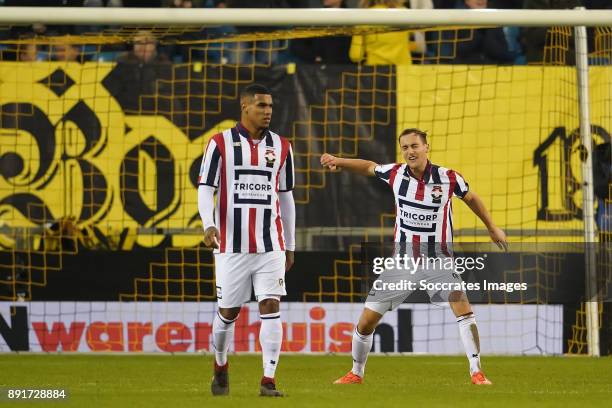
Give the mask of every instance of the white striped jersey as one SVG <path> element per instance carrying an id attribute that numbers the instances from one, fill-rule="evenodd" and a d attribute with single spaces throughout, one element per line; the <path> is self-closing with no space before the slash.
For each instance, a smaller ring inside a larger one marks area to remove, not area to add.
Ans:
<path id="1" fill-rule="evenodd" d="M 290 142 L 272 131 L 266 130 L 264 137 L 256 144 L 242 125 L 238 124 L 234 128 L 228 129 L 210 139 L 204 155 L 199 175 L 199 185 L 206 185 L 218 188 L 215 209 L 215 223 L 220 233 L 220 248 L 214 252 L 223 253 L 246 253 L 267 252 L 285 249 L 278 193 L 290 191 L 294 188 L 294 176 L 293 155 Z"/>
<path id="2" fill-rule="evenodd" d="M 394 233 L 394 241 L 415 246 L 420 249 L 420 244 L 427 244 L 431 255 L 431 248 L 440 248 L 445 255 L 449 255 L 445 244 L 453 242 L 452 203 L 452 195 L 463 198 L 469 189 L 468 184 L 458 172 L 432 164 L 428 161 L 427 166 L 421 178 L 414 176 L 407 164 L 393 164 L 377 165 L 375 169 L 375 175 L 390 185 L 394 194 L 396 207 L 396 219 Z"/>

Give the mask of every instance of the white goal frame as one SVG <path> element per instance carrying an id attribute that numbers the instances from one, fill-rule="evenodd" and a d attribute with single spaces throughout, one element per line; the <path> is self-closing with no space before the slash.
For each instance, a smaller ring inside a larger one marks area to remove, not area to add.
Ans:
<path id="1" fill-rule="evenodd" d="M 48 24 L 151 25 L 198 26 L 215 25 L 251 26 L 336 26 L 359 25 L 405 27 L 436 26 L 566 26 L 575 28 L 577 85 L 579 98 L 581 140 L 588 157 L 582 164 L 583 192 L 584 226 L 584 239 L 587 249 L 585 258 L 586 284 L 587 343 L 589 355 L 600 356 L 598 302 L 593 300 L 596 292 L 595 256 L 588 243 L 596 242 L 593 213 L 594 199 L 592 189 L 592 146 L 590 129 L 586 27 L 599 26 L 612 26 L 612 10 L 587 10 L 580 8 L 569 10 L 503 10 L 491 9 L 469 10 L 412 9 L 210 9 L 112 8 L 0 7 L 0 24 L 28 24 L 39 23 Z"/>

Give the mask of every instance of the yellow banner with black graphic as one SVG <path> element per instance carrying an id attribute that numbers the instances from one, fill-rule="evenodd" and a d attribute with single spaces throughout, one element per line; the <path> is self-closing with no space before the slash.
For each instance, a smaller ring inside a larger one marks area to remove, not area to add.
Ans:
<path id="1" fill-rule="evenodd" d="M 322 73 L 318 67 L 301 67 L 297 74 L 282 74 L 271 69 L 267 81 L 281 83 L 280 104 L 275 104 L 275 117 L 288 129 L 286 137 L 293 137 L 299 191 L 307 198 L 298 206 L 298 220 L 304 227 L 368 227 L 379 224 L 380 214 L 388 211 L 380 204 L 381 192 L 356 175 L 349 180 L 362 205 L 349 206 L 329 190 L 344 185 L 340 175 L 326 174 L 314 164 L 324 150 L 339 146 L 340 155 L 352 154 L 381 162 L 394 159 L 381 146 L 395 136 L 385 126 L 398 129 L 418 127 L 429 132 L 432 162 L 458 170 L 470 184 L 470 189 L 482 196 L 496 223 L 510 232 L 511 239 L 548 236 L 576 237 L 582 233 L 581 150 L 579 134 L 576 67 L 397 66 L 395 89 L 383 74 L 375 81 L 370 80 L 382 68 L 357 68 L 355 88 L 369 90 L 357 93 L 344 80 L 344 73 Z M 73 218 L 80 227 L 93 226 L 104 235 L 122 243 L 112 247 L 129 248 L 134 243 L 154 247 L 169 237 L 161 235 L 173 230 L 198 229 L 202 226 L 198 215 L 196 182 L 202 154 L 209 137 L 221 130 L 233 126 L 238 118 L 238 76 L 223 89 L 225 70 L 206 88 L 196 91 L 195 73 L 173 68 L 173 79 L 156 81 L 151 88 L 155 95 L 137 95 L 137 87 L 117 72 L 117 65 L 104 63 L 0 63 L 0 229 L 4 224 L 11 227 L 38 227 L 59 219 Z M 591 67 L 590 104 L 594 143 L 610 142 L 610 67 Z M 455 203 L 454 229 L 460 235 L 472 237 L 482 225 L 462 203 Z M 196 245 L 202 236 L 172 234 L 171 246 Z M 209 104 L 201 108 L 191 104 L 196 98 Z M 123 83 L 108 85 L 113 74 Z M 395 93 L 395 104 L 388 98 L 387 88 Z M 344 220 L 342 225 L 328 225 L 330 220 Z M 328 95 L 325 85 L 338 84 Z M 328 75 L 313 83 L 313 75 Z M 119 99 L 128 97 L 130 109 Z M 205 108 L 211 117 L 201 120 Z M 183 114 L 184 126 L 175 119 Z M 148 235 L 134 232 L 148 228 Z M 299 75 L 299 82 L 286 75 Z"/>
<path id="2" fill-rule="evenodd" d="M 397 130 L 414 127 L 428 131 L 431 162 L 459 171 L 468 182 L 471 190 L 482 197 L 497 224 L 511 232 L 510 239 L 551 239 L 563 239 L 582 234 L 581 152 L 575 67 L 485 66 L 451 66 L 409 66 L 397 67 Z M 594 145 L 610 141 L 610 91 L 612 83 L 612 70 L 607 67 L 591 67 L 590 72 L 591 118 Z M 455 203 L 454 230 L 472 240 L 474 229 L 484 226 L 463 203 Z M 398 149 L 397 161 L 403 161 Z"/>
<path id="3" fill-rule="evenodd" d="M 191 167 L 199 167 L 205 144 L 210 137 L 221 129 L 233 126 L 235 121 L 225 121 L 210 129 L 205 135 L 192 141 L 167 118 L 159 115 L 130 115 L 125 113 L 103 84 L 103 80 L 113 68 L 114 64 L 92 63 L 37 63 L 33 64 L 1 63 L 0 68 L 0 152 L 2 176 L 0 180 L 0 219 L 12 227 L 42 225 L 68 216 L 81 226 L 95 225 L 108 237 L 141 227 L 157 227 L 168 229 L 201 228 L 197 207 L 197 196 Z M 131 238 L 144 246 L 157 245 L 164 238 L 132 233 Z M 201 236 L 183 237 L 176 236 L 173 245 L 194 245 L 201 241 Z"/>

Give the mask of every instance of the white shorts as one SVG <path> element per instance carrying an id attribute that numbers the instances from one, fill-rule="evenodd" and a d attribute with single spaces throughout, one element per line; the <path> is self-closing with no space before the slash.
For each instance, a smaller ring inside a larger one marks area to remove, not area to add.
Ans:
<path id="1" fill-rule="evenodd" d="M 407 289 L 381 290 L 376 290 L 372 288 L 366 301 L 365 307 L 382 315 L 386 312 L 393 310 L 406 300 L 415 290 L 419 290 L 419 282 L 422 280 L 429 284 L 451 284 L 460 285 L 462 281 L 458 274 L 452 270 L 436 269 L 421 269 L 412 274 L 402 270 L 386 270 L 378 277 L 383 281 L 387 283 L 398 283 L 404 281 L 412 281 L 417 289 L 411 290 Z M 456 289 L 437 289 L 433 288 L 427 290 L 431 303 L 446 306 L 448 302 L 450 294 L 457 291 Z"/>
<path id="2" fill-rule="evenodd" d="M 267 297 L 279 297 L 286 295 L 285 282 L 285 251 L 272 251 L 263 253 L 226 253 L 214 254 L 215 261 L 216 287 L 218 306 L 222 308 L 230 308 L 239 307 L 251 300 L 251 287 L 253 287 L 257 301 L 262 300 Z"/>

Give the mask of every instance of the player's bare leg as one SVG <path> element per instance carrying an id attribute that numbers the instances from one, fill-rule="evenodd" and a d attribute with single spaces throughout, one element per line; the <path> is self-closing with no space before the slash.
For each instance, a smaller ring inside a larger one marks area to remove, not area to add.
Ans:
<path id="1" fill-rule="evenodd" d="M 278 299 L 274 298 L 265 298 L 259 302 L 259 308 L 261 323 L 259 339 L 262 349 L 262 356 L 264 372 L 260 385 L 260 396 L 283 397 L 282 393 L 276 389 L 275 379 L 274 378 L 279 359 L 283 333 L 282 324 L 280 318 L 280 303 Z"/>
<path id="2" fill-rule="evenodd" d="M 472 383 L 478 385 L 491 385 L 492 383 L 487 379 L 482 371 L 480 361 L 480 346 L 478 330 L 474 315 L 470 304 L 465 293 L 458 291 L 453 291 L 449 297 L 449 301 L 451 308 L 456 316 L 459 327 L 460 336 L 470 365 L 470 372 Z"/>
<path id="3" fill-rule="evenodd" d="M 213 395 L 229 395 L 229 380 L 227 354 L 229 346 L 232 340 L 234 331 L 234 322 L 238 317 L 240 310 L 239 306 L 234 308 L 219 308 L 217 313 L 213 321 L 213 347 L 215 351 L 214 372 L 213 378 L 211 384 L 211 391 Z"/>
<path id="4" fill-rule="evenodd" d="M 367 358 L 372 345 L 374 331 L 383 315 L 368 308 L 364 308 L 353 334 L 352 346 L 353 368 L 345 375 L 334 382 L 334 384 L 360 384 L 363 380 Z"/>

